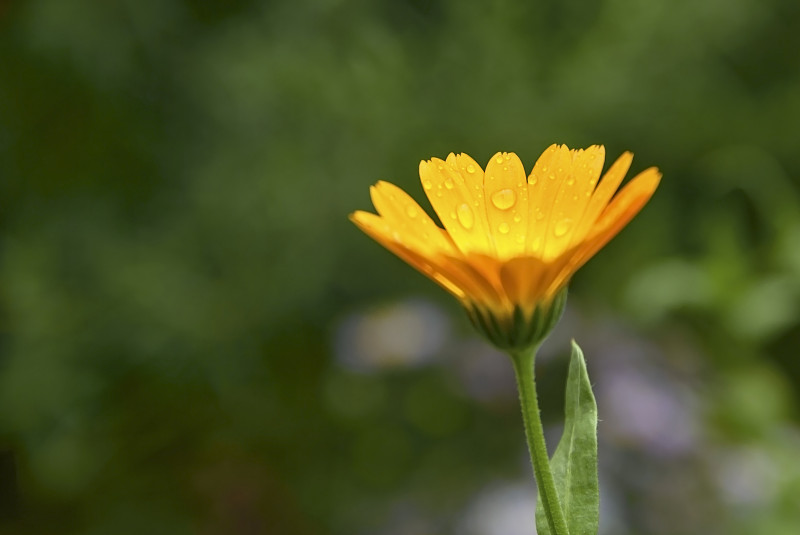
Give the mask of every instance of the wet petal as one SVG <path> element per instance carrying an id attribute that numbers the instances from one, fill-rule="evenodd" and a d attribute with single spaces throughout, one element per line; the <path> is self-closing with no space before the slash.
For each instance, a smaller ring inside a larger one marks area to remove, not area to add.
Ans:
<path id="1" fill-rule="evenodd" d="M 552 223 L 554 207 L 561 187 L 560 177 L 571 169 L 572 161 L 572 156 L 568 148 L 564 145 L 552 145 L 542 155 L 536 163 L 529 177 L 529 199 L 530 213 L 527 243 L 527 250 L 529 254 L 545 259 L 556 257 L 561 252 L 557 245 L 550 245 L 550 237 L 556 231 Z"/>
<path id="2" fill-rule="evenodd" d="M 457 269 L 451 269 L 448 262 L 440 255 L 436 254 L 429 256 L 426 252 L 419 249 L 415 243 L 404 242 L 399 231 L 385 219 L 375 214 L 358 211 L 350 215 L 351 220 L 364 232 L 397 256 L 416 269 L 431 279 L 457 298 L 463 300 L 469 296 L 482 291 Z"/>
<path id="3" fill-rule="evenodd" d="M 483 191 L 477 191 L 468 184 L 458 169 L 439 159 L 435 158 L 429 161 L 421 161 L 419 168 L 420 178 L 426 193 L 434 209 L 456 245 L 465 254 L 472 252 L 493 254 L 494 250 L 483 207 Z"/>
<path id="4" fill-rule="evenodd" d="M 497 153 L 487 164 L 484 180 L 485 207 L 491 234 L 494 240 L 497 257 L 503 259 L 525 254 L 528 219 L 528 189 L 524 166 L 515 153 Z"/>
<path id="5" fill-rule="evenodd" d="M 657 188 L 662 174 L 655 168 L 649 168 L 638 175 L 627 184 L 614 198 L 600 216 L 582 245 L 578 249 L 574 258 L 571 263 L 573 272 L 578 269 L 621 231 L 649 200 Z"/>
<path id="6" fill-rule="evenodd" d="M 483 194 L 484 173 L 482 167 L 469 156 L 465 154 L 454 155 L 452 152 L 447 158 L 446 162 L 459 171 L 466 184 L 474 193 L 474 195 Z"/>
<path id="7" fill-rule="evenodd" d="M 632 161 L 633 154 L 629 152 L 625 152 L 619 157 L 606 173 L 594 191 L 573 236 L 572 243 L 576 245 L 579 241 L 583 240 L 616 191 L 627 173 Z"/>
<path id="8" fill-rule="evenodd" d="M 401 235 L 404 241 L 415 243 L 417 249 L 428 254 L 439 251 L 449 254 L 454 253 L 455 247 L 450 237 L 439 228 L 422 208 L 404 191 L 391 183 L 380 181 L 370 189 L 372 201 L 377 211 L 393 229 Z"/>
<path id="9" fill-rule="evenodd" d="M 585 150 L 572 150 L 569 165 L 556 170 L 557 181 L 559 182 L 558 190 L 553 201 L 549 222 L 548 230 L 545 236 L 545 249 L 542 255 L 543 259 L 553 259 L 559 256 L 569 248 L 578 224 L 581 220 L 590 201 L 591 193 L 600 176 L 605 155 L 604 147 L 592 146 Z"/>

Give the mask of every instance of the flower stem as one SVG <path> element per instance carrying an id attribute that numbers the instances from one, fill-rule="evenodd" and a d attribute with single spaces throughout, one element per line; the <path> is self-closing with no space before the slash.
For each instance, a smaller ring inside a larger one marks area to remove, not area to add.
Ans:
<path id="1" fill-rule="evenodd" d="M 569 535 L 565 518 L 557 492 L 548 457 L 536 392 L 534 372 L 534 360 L 538 347 L 534 346 L 531 350 L 516 352 L 511 355 L 516 377 L 527 441 L 533 467 L 536 482 L 552 535 Z"/>

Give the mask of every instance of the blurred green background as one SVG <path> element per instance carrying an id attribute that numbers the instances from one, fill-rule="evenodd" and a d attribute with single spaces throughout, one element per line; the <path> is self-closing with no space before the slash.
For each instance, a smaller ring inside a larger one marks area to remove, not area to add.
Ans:
<path id="1" fill-rule="evenodd" d="M 632 173 L 656 164 L 665 174 L 661 187 L 640 216 L 574 278 L 566 317 L 541 354 L 538 371 L 549 443 L 558 440 L 568 339 L 575 336 L 586 351 L 599 402 L 603 535 L 796 534 L 800 519 L 800 115 L 800 4 L 793 0 L 422 1 L 0 0 L 0 534 L 238 534 L 531 535 L 534 493 L 509 362 L 476 337 L 455 301 L 355 229 L 345 216 L 354 209 L 371 209 L 367 187 L 380 178 L 395 182 L 421 201 L 418 160 L 465 151 L 484 164 L 495 151 L 516 151 L 528 169 L 550 143 L 605 144 L 611 160 L 627 149 L 636 153 Z"/>

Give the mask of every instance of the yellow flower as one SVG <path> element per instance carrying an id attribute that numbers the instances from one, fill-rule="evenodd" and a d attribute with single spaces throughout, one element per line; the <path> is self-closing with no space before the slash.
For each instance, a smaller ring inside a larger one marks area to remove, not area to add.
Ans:
<path id="1" fill-rule="evenodd" d="M 584 150 L 570 150 L 564 145 L 551 145 L 540 157 L 527 177 L 522 163 L 515 153 L 498 153 L 488 162 L 485 172 L 470 156 L 450 154 L 445 161 L 435 158 L 420 163 L 419 172 L 423 187 L 444 228 L 440 228 L 410 196 L 394 185 L 381 181 L 371 188 L 371 198 L 379 215 L 361 211 L 351 214 L 350 219 L 366 233 L 455 296 L 484 331 L 490 328 L 489 338 L 501 347 L 516 347 L 531 343 L 536 336 L 519 333 L 539 315 L 559 302 L 558 315 L 563 304 L 563 292 L 574 273 L 623 228 L 649 200 L 658 185 L 661 175 L 656 168 L 649 168 L 638 175 L 614 196 L 631 163 L 633 155 L 627 151 L 614 163 L 599 181 L 606 153 L 603 146 L 592 146 Z"/>

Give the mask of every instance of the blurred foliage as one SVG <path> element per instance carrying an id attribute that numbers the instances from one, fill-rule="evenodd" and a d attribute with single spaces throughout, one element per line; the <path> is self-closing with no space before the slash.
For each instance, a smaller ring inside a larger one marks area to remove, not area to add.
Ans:
<path id="1" fill-rule="evenodd" d="M 496 150 L 517 151 L 529 169 L 547 144 L 606 144 L 610 159 L 627 149 L 636 153 L 633 172 L 657 164 L 666 176 L 653 201 L 631 225 L 575 278 L 564 328 L 541 363 L 545 417 L 558 421 L 568 336 L 583 343 L 600 394 L 604 534 L 794 534 L 800 522 L 800 476 L 798 414 L 800 381 L 800 157 L 797 148 L 800 120 L 800 4 L 792 0 L 516 1 L 405 1 L 0 0 L 0 533 L 406 534 L 445 533 L 493 535 L 502 521 L 475 520 L 473 511 L 488 511 L 487 489 L 507 484 L 532 486 L 512 384 L 504 383 L 506 362 L 474 339 L 458 307 L 441 291 L 356 231 L 344 216 L 369 206 L 368 184 L 388 178 L 421 200 L 416 173 L 418 160 L 463 151 L 484 163 Z M 427 361 L 353 367 L 341 325 L 410 294 L 429 300 L 457 322 Z M 624 412 L 650 406 L 651 413 Z"/>

